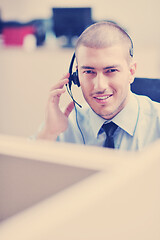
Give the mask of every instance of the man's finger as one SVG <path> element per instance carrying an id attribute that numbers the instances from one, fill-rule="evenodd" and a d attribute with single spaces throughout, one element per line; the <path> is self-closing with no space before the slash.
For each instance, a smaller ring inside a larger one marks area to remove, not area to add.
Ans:
<path id="1" fill-rule="evenodd" d="M 74 108 L 75 104 L 74 106 L 74 102 L 71 102 L 67 107 L 64 113 L 66 117 L 68 117 Z"/>
<path id="2" fill-rule="evenodd" d="M 55 85 L 51 87 L 50 91 L 52 91 L 56 89 L 60 89 L 64 87 L 64 85 L 68 83 L 69 79 L 68 81 L 68 78 L 66 78 L 62 80 Z"/>
<path id="3" fill-rule="evenodd" d="M 54 97 L 59 97 L 64 93 L 65 93 L 66 90 L 64 89 L 57 89 L 55 90 L 51 92 L 50 91 L 49 102 L 51 99 L 52 101 Z"/>

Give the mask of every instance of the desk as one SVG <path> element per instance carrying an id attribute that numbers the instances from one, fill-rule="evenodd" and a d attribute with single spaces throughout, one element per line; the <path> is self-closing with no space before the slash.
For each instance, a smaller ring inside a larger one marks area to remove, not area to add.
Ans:
<path id="1" fill-rule="evenodd" d="M 159 173 L 160 161 L 159 162 L 160 154 L 159 142 L 139 153 L 134 153 L 120 152 L 116 150 L 57 143 L 46 142 L 42 141 L 32 141 L 21 138 L 8 136 L 0 136 L 0 153 L 4 155 L 28 159 L 33 161 L 50 163 L 87 170 L 93 172 L 86 177 L 61 191 L 37 203 L 5 220 L 0 223 L 0 232 L 1 240 L 8 240 L 12 239 L 21 240 L 62 240 L 66 239 L 75 240 L 90 239 L 111 240 L 147 240 L 151 239 L 160 240 L 160 208 L 159 204 L 160 200 L 160 177 Z"/>

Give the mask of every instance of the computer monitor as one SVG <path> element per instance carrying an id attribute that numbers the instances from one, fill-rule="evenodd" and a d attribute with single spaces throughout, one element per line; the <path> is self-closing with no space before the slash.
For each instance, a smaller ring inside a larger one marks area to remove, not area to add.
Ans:
<path id="1" fill-rule="evenodd" d="M 36 149 L 36 145 L 31 143 L 31 141 L 28 146 L 29 150 L 26 149 L 27 145 L 22 143 L 23 141 L 19 144 L 11 140 L 11 144 L 14 149 L 14 155 L 11 151 L 9 146 L 6 154 L 0 151 L 0 223 L 15 215 L 19 214 L 23 211 L 28 209 L 43 201 L 48 198 L 52 197 L 79 182 L 89 177 L 98 171 L 91 168 L 78 166 L 70 165 L 65 160 L 65 146 L 63 149 L 64 153 L 62 155 L 55 151 L 53 146 L 52 160 L 48 162 L 47 152 L 44 154 L 46 155 L 45 160 L 42 160 L 40 153 L 38 157 L 34 158 L 34 152 Z M 28 156 L 27 151 L 32 151 L 31 156 Z M 33 145 L 35 145 L 35 149 L 33 146 L 33 152 L 31 149 Z M 22 148 L 24 153 L 20 154 Z M 58 151 L 61 152 L 60 148 Z M 72 160 L 73 156 L 70 157 Z"/>
<path id="2" fill-rule="evenodd" d="M 92 175 L 96 171 L 89 169 L 85 169 L 78 167 L 69 166 L 64 164 L 52 163 L 47 162 L 35 161 L 31 159 L 0 154 L 0 187 L 1 191 L 0 204 L 0 222 L 5 220 L 10 217 L 21 212 L 50 197 L 52 197 L 62 191 Z"/>
<path id="3" fill-rule="evenodd" d="M 73 45 L 72 42 L 72 38 L 74 37 L 78 37 L 84 30 L 87 27 L 93 23 L 92 18 L 92 9 L 88 7 L 89 8 L 58 8 L 58 7 L 52 9 L 53 13 L 53 31 L 56 37 L 58 37 L 65 36 L 68 40 L 67 46 L 70 47 L 74 46 Z"/>

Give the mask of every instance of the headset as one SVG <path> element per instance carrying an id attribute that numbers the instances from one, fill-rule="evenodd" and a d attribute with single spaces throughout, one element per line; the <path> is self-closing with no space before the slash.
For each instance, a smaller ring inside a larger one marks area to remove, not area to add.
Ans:
<path id="1" fill-rule="evenodd" d="M 71 88 L 72 84 L 72 82 L 79 87 L 80 87 L 80 84 L 78 76 L 78 70 L 77 70 L 74 72 L 72 72 L 74 62 L 75 58 L 75 53 L 74 53 L 71 60 L 69 68 L 69 72 L 70 76 L 69 77 L 69 81 L 67 85 L 66 83 L 66 87 L 68 92 L 74 103 L 75 108 L 76 120 L 77 126 L 80 132 L 84 146 L 85 144 L 85 139 L 83 133 L 79 124 L 78 118 L 78 114 L 76 106 L 77 105 L 81 108 L 83 107 L 74 99 Z"/>
<path id="2" fill-rule="evenodd" d="M 69 75 L 70 73 L 69 80 L 69 84 L 68 82 L 69 86 L 70 91 L 71 90 L 72 82 L 79 87 L 80 87 L 80 84 L 78 76 L 78 69 L 74 72 L 72 72 L 74 62 L 75 58 L 75 51 L 74 53 L 71 60 L 69 68 Z"/>
<path id="3" fill-rule="evenodd" d="M 71 88 L 72 84 L 72 82 L 79 87 L 80 87 L 80 84 L 78 76 L 78 70 L 77 68 L 75 72 L 73 72 L 73 66 L 75 58 L 75 51 L 74 53 L 71 60 L 69 68 L 69 75 L 70 73 L 68 85 L 66 85 L 67 89 L 68 92 L 74 103 L 80 107 L 81 108 L 83 107 L 74 99 Z"/>
<path id="4" fill-rule="evenodd" d="M 129 50 L 130 55 L 133 59 L 133 54 L 134 56 L 133 52 L 134 54 L 133 47 L 133 42 L 131 38 L 127 32 L 125 32 L 129 39 L 131 43 L 131 46 Z"/>

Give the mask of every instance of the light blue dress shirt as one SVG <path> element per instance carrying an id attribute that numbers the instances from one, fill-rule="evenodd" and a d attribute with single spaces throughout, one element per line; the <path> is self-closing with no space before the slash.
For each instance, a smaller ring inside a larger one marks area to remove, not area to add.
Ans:
<path id="1" fill-rule="evenodd" d="M 144 96 L 139 96 L 132 93 L 131 92 L 129 100 L 127 104 L 124 109 L 117 114 L 112 120 L 118 127 L 115 132 L 114 135 L 115 148 L 123 150 L 136 151 L 142 150 L 142 149 L 150 144 L 160 138 L 160 104 L 156 102 L 151 101 L 148 97 Z M 108 122 L 102 118 L 98 115 L 88 106 L 80 108 L 76 107 L 77 113 L 77 117 L 75 109 L 70 115 L 68 129 L 64 133 L 60 134 L 56 141 L 58 141 L 82 144 L 90 145 L 103 146 L 105 141 L 106 135 L 104 131 L 101 128 L 104 122 Z"/>

